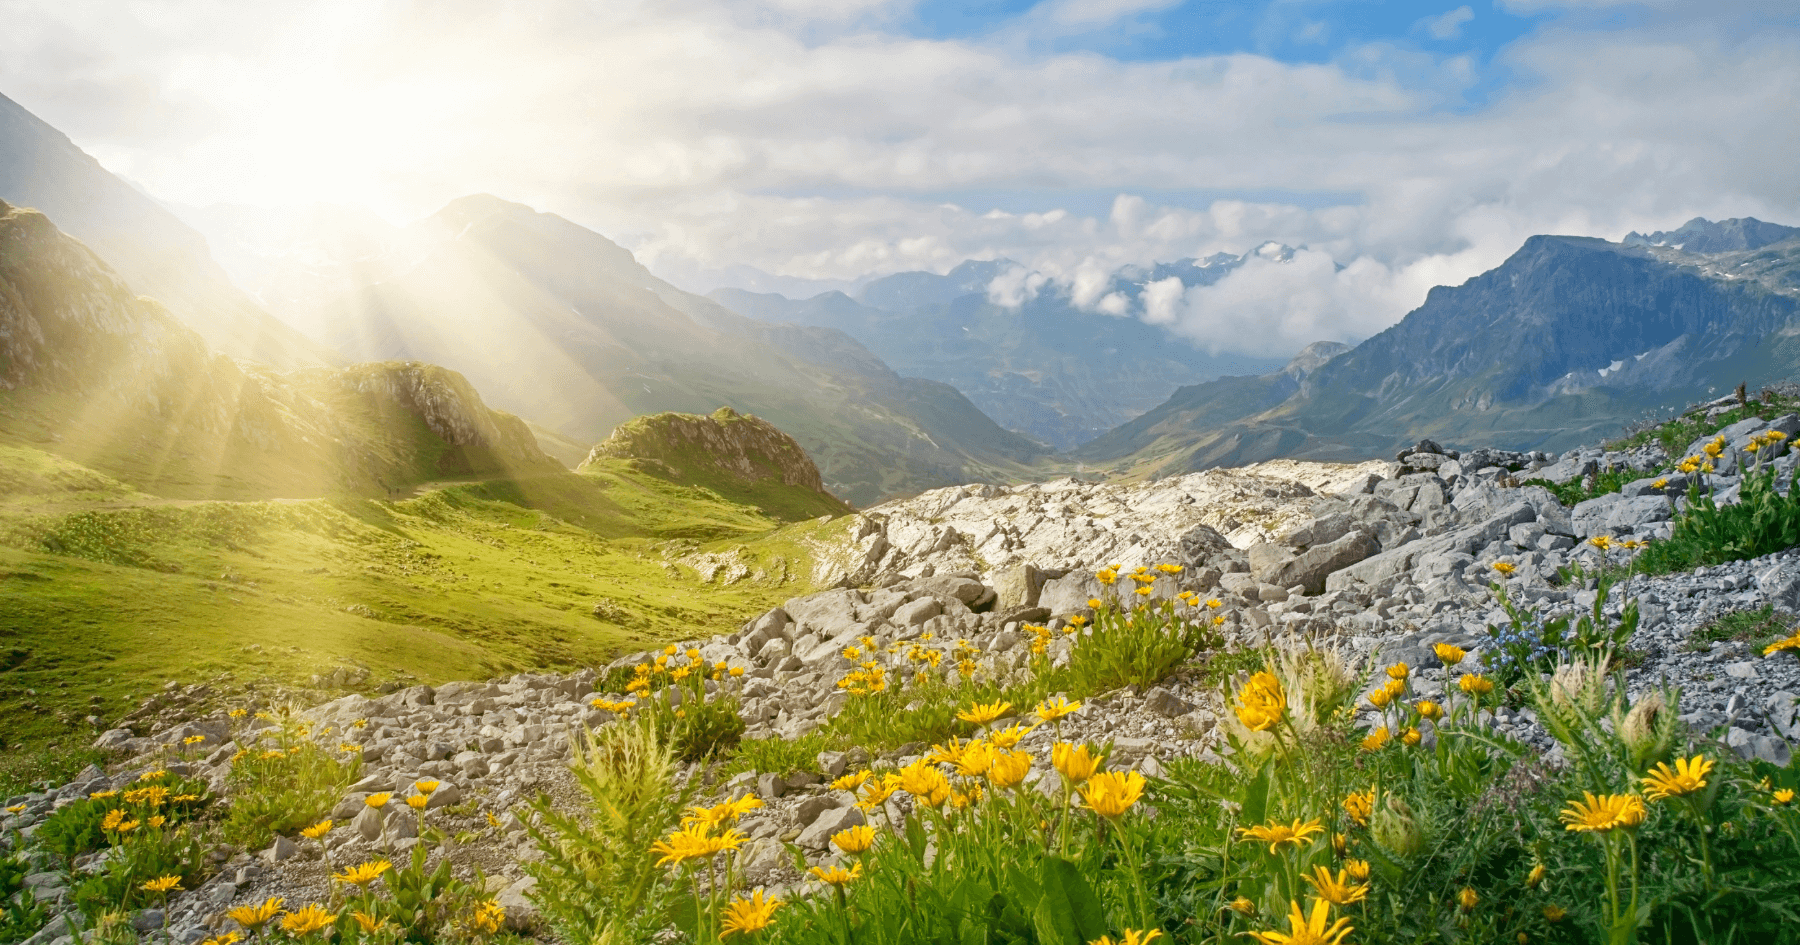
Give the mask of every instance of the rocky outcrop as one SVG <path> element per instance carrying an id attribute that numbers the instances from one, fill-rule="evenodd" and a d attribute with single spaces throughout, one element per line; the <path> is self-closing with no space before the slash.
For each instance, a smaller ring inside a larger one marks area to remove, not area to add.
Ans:
<path id="1" fill-rule="evenodd" d="M 824 494 L 825 490 L 817 467 L 797 441 L 763 419 L 722 407 L 709 416 L 669 412 L 636 418 L 617 427 L 610 436 L 592 449 L 582 468 L 604 459 L 635 459 L 657 464 L 678 476 L 694 474 L 695 470 L 719 471 L 749 484 L 766 479 Z"/>

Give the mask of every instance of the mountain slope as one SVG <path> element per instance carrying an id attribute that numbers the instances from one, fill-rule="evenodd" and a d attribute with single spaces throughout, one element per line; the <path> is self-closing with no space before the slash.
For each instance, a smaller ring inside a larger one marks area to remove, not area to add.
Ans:
<path id="1" fill-rule="evenodd" d="M 1503 448 L 1558 450 L 1614 432 L 1627 422 L 1744 382 L 1756 387 L 1800 374 L 1800 237 L 1765 243 L 1739 238 L 1756 227 L 1724 229 L 1726 242 L 1757 243 L 1751 248 L 1714 253 L 1691 253 L 1670 245 L 1624 244 L 1589 238 L 1534 236 L 1502 265 L 1459 286 L 1433 288 L 1422 306 L 1387 330 L 1312 371 L 1277 405 L 1264 396 L 1244 396 L 1245 383 L 1183 394 L 1078 457 L 1088 462 L 1151 465 L 1165 473 L 1269 456 L 1336 458 L 1377 455 L 1426 435 L 1452 446 L 1480 442 Z"/>
<path id="2" fill-rule="evenodd" d="M 316 368 L 283 374 L 218 355 L 155 301 L 139 296 L 85 245 L 59 232 L 44 214 L 0 203 L 0 440 L 42 448 L 161 496 L 188 498 L 304 497 L 346 492 L 383 495 L 425 480 L 472 475 L 545 472 L 561 467 L 539 450 L 522 420 L 488 410 L 469 383 L 455 372 L 420 363 L 359 364 L 347 369 Z"/>
<path id="3" fill-rule="evenodd" d="M 273 302 L 281 313 L 355 358 L 419 358 L 463 371 L 491 400 L 574 439 L 594 442 L 633 416 L 670 411 L 705 415 L 721 405 L 765 418 L 796 438 L 818 463 L 832 492 L 855 503 L 973 479 L 1018 475 L 1042 449 L 996 426 L 951 387 L 901 377 L 849 337 L 832 329 L 760 323 L 660 281 L 615 243 L 562 218 L 486 196 L 459 199 L 407 231 L 403 250 L 345 265 L 332 279 L 353 288 L 336 294 L 299 294 Z"/>
<path id="4" fill-rule="evenodd" d="M 211 347 L 233 356 L 258 361 L 282 370 L 342 364 L 344 359 L 271 316 L 234 285 L 209 255 L 203 238 L 161 206 L 109 172 L 61 133 L 12 101 L 0 95 L 0 200 L 42 210 L 65 232 L 92 247 L 138 293 L 158 298 L 179 321 L 198 332 Z"/>
<path id="5" fill-rule="evenodd" d="M 731 289 L 716 289 L 709 297 L 752 318 L 842 329 L 902 373 L 950 383 L 1001 425 L 1064 450 L 1080 445 L 1157 405 L 1180 385 L 1280 366 L 1277 360 L 1229 355 L 1209 355 L 1136 318 L 1114 316 L 1076 306 L 1066 292 L 1045 290 L 1012 307 L 992 303 L 987 288 L 997 277 L 1021 268 L 1007 260 L 970 261 L 943 275 L 924 272 L 900 273 L 870 282 L 857 300 L 836 291 L 801 300 Z M 1240 256 L 1205 261 L 1185 260 L 1148 269 L 1127 268 L 1114 276 L 1107 290 L 1123 306 L 1135 305 L 1146 283 L 1173 277 L 1191 285 L 1214 282 L 1243 261 Z"/>

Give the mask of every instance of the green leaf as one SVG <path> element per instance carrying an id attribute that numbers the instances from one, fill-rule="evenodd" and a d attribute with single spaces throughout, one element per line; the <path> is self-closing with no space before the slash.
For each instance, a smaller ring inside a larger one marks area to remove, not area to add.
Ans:
<path id="1" fill-rule="evenodd" d="M 1051 919 L 1058 929 L 1067 928 L 1072 932 L 1074 945 L 1081 945 L 1104 936 L 1107 932 L 1105 911 L 1092 887 L 1075 863 L 1062 857 L 1050 856 L 1039 864 L 1039 878 L 1044 892 L 1038 910 L 1040 918 L 1047 908 L 1055 913 Z"/>
<path id="2" fill-rule="evenodd" d="M 1241 814 L 1241 822 L 1248 824 L 1262 823 L 1267 818 L 1268 798 L 1270 787 L 1270 774 L 1271 760 L 1250 783 L 1245 790 Z"/>

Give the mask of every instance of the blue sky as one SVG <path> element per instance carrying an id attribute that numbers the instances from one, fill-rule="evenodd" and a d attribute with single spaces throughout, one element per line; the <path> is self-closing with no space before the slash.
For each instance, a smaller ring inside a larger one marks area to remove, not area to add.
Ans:
<path id="1" fill-rule="evenodd" d="M 1342 60 L 1350 50 L 1372 43 L 1389 44 L 1436 58 L 1468 56 L 1478 65 L 1482 79 L 1468 94 L 1473 103 L 1483 101 L 1509 78 L 1509 70 L 1493 62 L 1500 50 L 1558 13 L 1508 11 L 1487 0 L 1465 3 L 1431 0 L 1189 0 L 1134 15 L 1112 29 L 1054 37 L 1041 43 L 1046 52 L 1091 51 L 1124 61 L 1153 61 L 1232 53 L 1251 53 L 1290 63 L 1321 63 Z M 927 0 L 895 26 L 908 34 L 925 38 L 979 40 L 997 35 L 1043 4 L 1037 0 Z M 1583 17 L 1592 26 L 1623 26 L 1645 14 L 1638 8 L 1616 8 Z"/>

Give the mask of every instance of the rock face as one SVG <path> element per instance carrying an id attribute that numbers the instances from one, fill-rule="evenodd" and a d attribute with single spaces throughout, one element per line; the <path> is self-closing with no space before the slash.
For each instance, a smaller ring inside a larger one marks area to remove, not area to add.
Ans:
<path id="1" fill-rule="evenodd" d="M 656 463 L 678 475 L 691 474 L 694 467 L 708 467 L 749 483 L 771 478 L 785 485 L 825 493 L 819 470 L 797 441 L 761 418 L 743 415 L 725 406 L 707 416 L 678 413 L 665 413 L 636 418 L 617 427 L 610 436 L 593 448 L 583 467 L 603 458 L 637 459 Z"/>
<path id="2" fill-rule="evenodd" d="M 834 544 L 814 548 L 820 582 L 866 583 L 888 573 L 910 578 L 945 572 L 973 571 L 1000 583 L 1005 600 L 1036 606 L 1035 592 L 1057 596 L 1073 592 L 1055 583 L 1067 574 L 1119 563 L 1127 568 L 1169 562 L 1236 572 L 1249 569 L 1241 550 L 1316 520 L 1310 506 L 1321 498 L 1366 487 L 1392 465 L 1378 462 L 1350 465 L 1280 461 L 1232 470 L 1219 470 L 1139 484 L 1100 484 L 1070 479 L 1008 487 L 977 485 L 936 490 L 866 510 Z M 1385 502 L 1359 496 L 1329 505 L 1331 510 L 1358 510 L 1373 522 L 1393 518 L 1416 521 Z M 1019 566 L 1034 569 L 1030 577 L 1002 578 Z M 1305 542 L 1318 545 L 1343 537 L 1349 527 L 1327 539 Z"/>
<path id="3" fill-rule="evenodd" d="M 428 478 L 459 475 L 550 471 L 560 466 L 543 454 L 522 420 L 487 408 L 467 381 L 453 371 L 412 361 L 278 372 L 216 354 L 154 301 L 136 296 L 111 268 L 37 212 L 0 204 L 0 388 L 16 392 L 0 427 L 83 463 L 151 491 L 188 496 L 246 498 L 392 490 Z"/>

